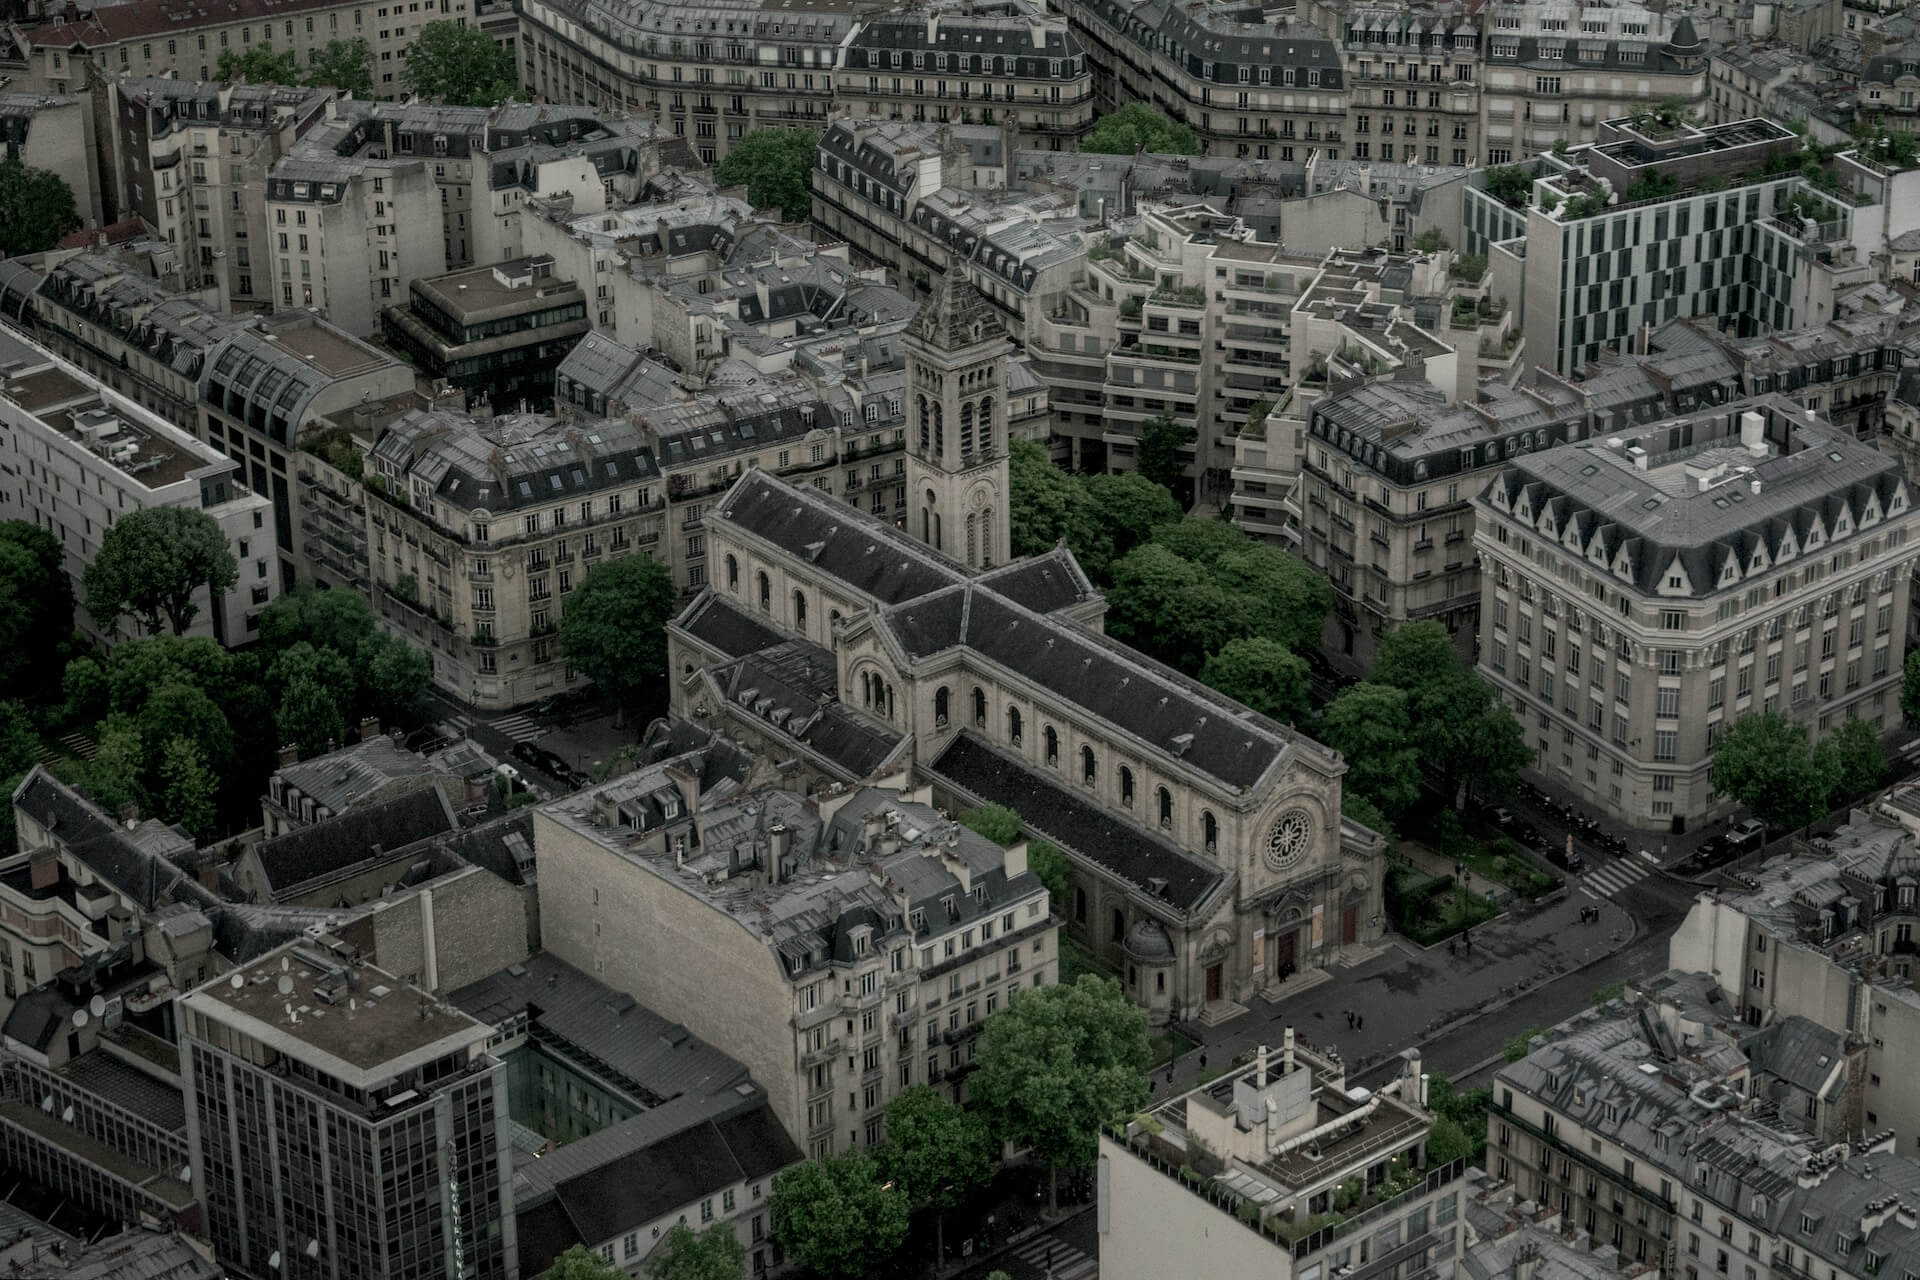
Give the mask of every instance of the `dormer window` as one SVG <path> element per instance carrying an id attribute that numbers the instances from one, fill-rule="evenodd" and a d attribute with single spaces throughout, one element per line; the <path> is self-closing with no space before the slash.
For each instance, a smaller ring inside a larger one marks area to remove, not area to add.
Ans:
<path id="1" fill-rule="evenodd" d="M 946 895 L 941 901 L 949 920 L 957 919 L 959 915 L 956 896 Z"/>
<path id="2" fill-rule="evenodd" d="M 924 910 L 916 908 L 911 911 L 909 919 L 912 930 L 916 933 L 925 932 L 927 925 Z"/>

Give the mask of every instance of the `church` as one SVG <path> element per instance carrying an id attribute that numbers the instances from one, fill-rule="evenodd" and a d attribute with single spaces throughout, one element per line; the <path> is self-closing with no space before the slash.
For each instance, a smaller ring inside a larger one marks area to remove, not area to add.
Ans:
<path id="1" fill-rule="evenodd" d="M 1104 601 L 1065 547 L 1025 561 L 1009 560 L 1006 367 L 1010 344 L 989 304 L 959 272 L 948 272 L 907 333 L 908 509 L 901 529 L 814 490 L 750 470 L 706 516 L 711 584 L 668 628 L 673 713 L 746 743 L 780 768 L 786 785 L 819 791 L 875 779 L 928 787 L 951 813 L 994 802 L 1019 811 L 1029 837 L 1057 844 L 1073 866 L 1071 900 L 1054 904 L 1071 934 L 1112 966 L 1153 1020 L 1231 1018 L 1253 998 L 1283 999 L 1288 980 L 1373 944 L 1383 931 L 1381 837 L 1340 817 L 1342 762 L 1336 753 L 1103 635 Z"/>

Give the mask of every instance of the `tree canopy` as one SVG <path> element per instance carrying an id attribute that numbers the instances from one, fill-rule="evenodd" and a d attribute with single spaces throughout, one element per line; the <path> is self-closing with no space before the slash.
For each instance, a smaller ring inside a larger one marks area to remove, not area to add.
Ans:
<path id="1" fill-rule="evenodd" d="M 802 1265 L 829 1277 L 861 1277 L 892 1255 L 906 1238 L 911 1201 L 901 1191 L 884 1187 L 872 1156 L 856 1149 L 840 1155 L 796 1165 L 781 1173 L 774 1182 L 771 1211 L 774 1233 L 788 1253 Z"/>
<path id="2" fill-rule="evenodd" d="M 216 78 L 222 82 L 245 81 L 252 84 L 272 84 L 294 86 L 302 83 L 295 54 L 290 50 L 276 50 L 271 44 L 246 45 L 241 49 L 227 48 L 220 53 L 215 70 Z"/>
<path id="3" fill-rule="evenodd" d="M 0 253 L 8 257 L 41 252 L 56 246 L 61 238 L 83 225 L 73 192 L 63 179 L 52 172 L 24 165 L 18 158 L 10 155 L 0 160 Z"/>
<path id="4" fill-rule="evenodd" d="M 668 568 L 649 556 L 635 555 L 608 560 L 591 570 L 567 600 L 559 629 L 560 648 L 567 661 L 614 697 L 621 708 L 632 702 L 642 688 L 665 677 L 666 665 L 666 625 L 675 612 L 677 598 Z"/>
<path id="5" fill-rule="evenodd" d="M 595 1252 L 584 1245 L 575 1244 L 559 1256 L 545 1274 L 544 1280 L 627 1280 L 627 1273 L 607 1263 Z"/>
<path id="6" fill-rule="evenodd" d="M 746 1252 L 731 1223 L 717 1222 L 698 1232 L 681 1222 L 672 1226 L 650 1254 L 645 1267 L 649 1280 L 739 1280 L 744 1273 Z"/>
<path id="7" fill-rule="evenodd" d="M 1282 723 L 1291 724 L 1304 720 L 1311 708 L 1308 665 L 1278 641 L 1262 636 L 1235 638 L 1208 658 L 1198 678 L 1206 685 Z"/>
<path id="8" fill-rule="evenodd" d="M 451 105 L 492 107 L 513 98 L 518 92 L 517 72 L 512 55 L 483 30 L 456 20 L 446 19 L 427 22 L 418 29 L 406 52 L 406 77 L 408 85 L 422 98 Z"/>
<path id="9" fill-rule="evenodd" d="M 48 673 L 61 667 L 61 654 L 72 630 L 74 598 L 60 543 L 50 531 L 24 521 L 0 521 L 0 696 L 50 702 L 56 691 L 48 687 Z"/>
<path id="10" fill-rule="evenodd" d="M 1136 467 L 1140 475 L 1149 482 L 1173 490 L 1184 478 L 1185 464 L 1180 455 L 1181 449 L 1196 442 L 1197 433 L 1194 427 L 1163 413 L 1142 423 L 1140 427 L 1136 459 Z"/>
<path id="11" fill-rule="evenodd" d="M 1920 648 L 1916 648 L 1907 654 L 1903 666 L 1900 704 L 1908 724 L 1920 723 Z"/>
<path id="12" fill-rule="evenodd" d="M 974 1105 L 986 1118 L 995 1138 L 1030 1148 L 1034 1159 L 1049 1169 L 1051 1202 L 1059 1168 L 1086 1168 L 1094 1162 L 1100 1126 L 1143 1107 L 1148 1096 L 1146 1074 L 1152 1055 L 1145 1015 L 1111 979 L 1085 973 L 1074 983 L 1024 990 L 1002 1012 L 987 1021 L 980 1038 L 976 1069 L 969 1086 Z"/>
<path id="13" fill-rule="evenodd" d="M 1814 749 L 1806 726 L 1775 710 L 1746 715 L 1721 734 L 1715 746 L 1710 775 L 1714 788 L 1746 805 L 1767 827 L 1790 828 L 1806 825 L 1825 815 L 1833 781 L 1834 756 L 1823 758 Z"/>
<path id="14" fill-rule="evenodd" d="M 1071 474 L 1054 465 L 1041 445 L 1019 438 L 1011 442 L 1009 461 L 1009 519 L 1014 554 L 1024 556 L 1043 554 L 1064 540 L 1092 581 L 1103 586 L 1111 581 L 1116 561 L 1150 540 L 1156 531 L 1183 518 L 1179 502 L 1166 487 L 1154 483 L 1138 472 L 1084 476 Z"/>
<path id="15" fill-rule="evenodd" d="M 792 128 L 763 128 L 750 131 L 733 144 L 715 171 L 715 181 L 721 185 L 745 185 L 748 200 L 756 209 L 777 208 L 788 222 L 802 222 L 810 216 L 810 176 L 817 153 L 820 137 L 811 130 Z"/>
<path id="16" fill-rule="evenodd" d="M 1320 720 L 1318 738 L 1340 752 L 1349 766 L 1343 780 L 1343 795 L 1362 795 L 1389 820 L 1406 812 L 1420 796 L 1420 753 L 1412 738 L 1407 691 L 1395 686 L 1364 681 L 1341 692 L 1327 707 Z"/>
<path id="17" fill-rule="evenodd" d="M 371 50 L 363 38 L 345 40 L 334 39 L 312 54 L 305 83 L 311 86 L 337 88 L 359 99 L 373 98 L 373 75 Z"/>
<path id="18" fill-rule="evenodd" d="M 109 627 L 121 616 L 131 614 L 153 634 L 159 634 L 164 619 L 175 635 L 183 635 L 199 612 L 193 597 L 202 587 L 210 589 L 216 608 L 220 597 L 238 578 L 238 564 L 219 525 L 200 510 L 182 507 L 154 507 L 132 512 L 119 519 L 106 533 L 85 577 L 88 610 L 99 624 Z"/>
<path id="19" fill-rule="evenodd" d="M 1862 795 L 1878 787 L 1886 771 L 1887 761 L 1879 730 L 1873 722 L 1850 716 L 1837 729 L 1821 740 L 1817 751 L 1830 782 L 1831 789 L 1827 802 L 1828 807 Z"/>
<path id="20" fill-rule="evenodd" d="M 915 1205 L 930 1205 L 936 1212 L 936 1260 L 944 1257 L 944 1214 L 963 1203 L 974 1190 L 990 1180 L 995 1160 L 988 1128 L 977 1115 L 965 1111 L 927 1085 L 913 1085 L 895 1097 L 886 1107 L 887 1144 L 875 1152 L 882 1176 L 891 1181 Z"/>
<path id="21" fill-rule="evenodd" d="M 1170 119 L 1144 102 L 1134 101 L 1096 120 L 1092 129 L 1080 142 L 1081 151 L 1131 155 L 1141 150 L 1151 153 L 1193 155 L 1200 153 L 1199 140 L 1190 127 Z"/>
<path id="22" fill-rule="evenodd" d="M 1062 910 L 1071 888 L 1071 865 L 1065 854 L 1050 842 L 1039 839 L 1029 839 L 1027 847 L 1029 868 L 1048 889 L 1052 906 L 1055 911 Z M 990 804 L 966 811 L 959 816 L 958 821 L 988 839 L 1003 846 L 1010 846 L 1021 837 L 1022 819 L 1016 811 L 998 804 Z"/>
<path id="23" fill-rule="evenodd" d="M 1410 742 L 1428 769 L 1438 776 L 1447 797 L 1480 788 L 1498 791 L 1509 789 L 1532 758 L 1520 724 L 1483 679 L 1461 662 L 1452 638 L 1440 623 L 1424 621 L 1404 624 L 1384 637 L 1369 682 L 1399 689 L 1406 695 Z"/>

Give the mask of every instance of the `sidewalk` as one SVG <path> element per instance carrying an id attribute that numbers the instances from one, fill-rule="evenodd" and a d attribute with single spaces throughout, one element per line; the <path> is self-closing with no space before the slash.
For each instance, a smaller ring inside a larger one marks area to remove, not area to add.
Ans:
<path id="1" fill-rule="evenodd" d="M 1350 969 L 1333 968 L 1331 979 L 1277 1004 L 1254 998 L 1247 1014 L 1215 1027 L 1183 1023 L 1179 1030 L 1199 1041 L 1208 1063 L 1200 1066 L 1201 1051 L 1187 1054 L 1176 1063 L 1174 1087 L 1180 1090 L 1221 1073 L 1236 1057 L 1264 1043 L 1277 1048 L 1288 1025 L 1295 1027 L 1296 1038 L 1321 1049 L 1336 1048 L 1350 1073 L 1360 1072 L 1538 986 L 1566 977 L 1632 943 L 1638 929 L 1631 915 L 1609 899 L 1599 901 L 1599 923 L 1580 923 L 1579 912 L 1596 901 L 1576 890 L 1541 907 L 1521 908 L 1472 930 L 1472 954 L 1450 955 L 1445 943 L 1424 950 L 1397 936 L 1387 940 L 1385 952 Z M 1155 1076 L 1156 1097 L 1167 1096 L 1165 1072 Z M 1361 1015 L 1362 1028 L 1348 1029 L 1347 1011 Z"/>

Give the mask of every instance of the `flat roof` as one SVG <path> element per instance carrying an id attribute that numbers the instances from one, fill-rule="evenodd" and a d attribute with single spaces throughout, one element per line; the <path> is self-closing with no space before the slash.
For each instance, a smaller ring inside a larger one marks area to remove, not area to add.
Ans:
<path id="1" fill-rule="evenodd" d="M 476 312 L 497 311 L 505 313 L 584 298 L 584 293 L 575 282 L 552 276 L 552 261 L 548 257 L 536 273 L 536 266 L 526 259 L 475 267 L 437 277 L 413 282 L 412 286 L 442 305 L 448 312 L 464 320 L 474 318 Z M 502 276 L 520 282 L 507 284 Z"/>
<path id="2" fill-rule="evenodd" d="M 336 377 L 343 377 L 381 367 L 391 360 L 376 349 L 353 341 L 337 331 L 318 324 L 304 323 L 284 327 L 271 325 L 265 330 L 278 345 L 319 369 Z"/>
<path id="3" fill-rule="evenodd" d="M 317 942 L 288 944 L 187 994 L 182 1000 L 277 1049 L 352 1082 L 364 1082 L 373 1074 L 390 1075 L 487 1039 L 491 1030 L 483 1023 L 432 997 L 414 985 L 366 963 L 354 966 L 354 984 L 340 988 L 336 1004 L 322 999 L 315 990 L 345 966 L 335 961 Z"/>

